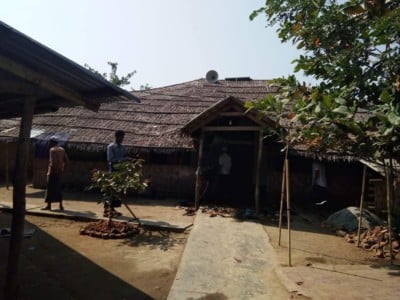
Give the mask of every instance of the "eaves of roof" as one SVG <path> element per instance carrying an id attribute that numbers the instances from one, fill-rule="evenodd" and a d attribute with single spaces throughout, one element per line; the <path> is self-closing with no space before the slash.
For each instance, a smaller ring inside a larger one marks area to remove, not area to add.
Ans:
<path id="1" fill-rule="evenodd" d="M 0 118 L 7 118 L 21 115 L 23 104 L 27 97 L 34 95 L 36 102 L 35 113 L 53 111 L 62 106 L 81 105 L 96 111 L 101 103 L 123 99 L 133 101 L 140 102 L 138 98 L 131 93 L 120 88 L 109 82 L 99 75 L 95 74 L 56 52 L 0 21 Z"/>

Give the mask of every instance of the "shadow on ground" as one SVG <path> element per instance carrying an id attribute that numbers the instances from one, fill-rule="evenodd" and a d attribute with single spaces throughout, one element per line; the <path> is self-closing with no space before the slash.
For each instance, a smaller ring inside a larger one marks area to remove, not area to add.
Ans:
<path id="1" fill-rule="evenodd" d="M 35 229 L 33 237 L 24 239 L 21 258 L 20 277 L 20 299 L 106 299 L 152 299 L 151 297 L 138 289 L 134 286 L 130 285 L 69 247 L 46 233 L 32 223 L 26 222 L 25 227 Z M 5 273 L 7 262 L 9 242 L 9 238 L 0 238 L 0 245 L 0 285 L 3 289 L 5 282 Z M 0 227 L 9 227 L 10 221 L 10 216 L 0 212 Z"/>
<path id="2" fill-rule="evenodd" d="M 134 247 L 138 247 L 140 245 L 149 246 L 150 249 L 154 249 L 157 248 L 163 251 L 167 251 L 177 245 L 181 245 L 185 244 L 185 239 L 177 237 L 177 235 L 172 232 L 164 231 L 156 231 L 144 229 L 141 229 L 140 234 L 135 235 L 128 239 L 121 241 L 121 245 L 122 244 Z"/>

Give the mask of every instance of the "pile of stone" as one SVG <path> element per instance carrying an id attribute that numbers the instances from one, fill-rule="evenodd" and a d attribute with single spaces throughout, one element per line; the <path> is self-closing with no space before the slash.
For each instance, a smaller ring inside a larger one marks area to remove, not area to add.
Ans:
<path id="1" fill-rule="evenodd" d="M 360 234 L 360 247 L 369 251 L 373 252 L 375 257 L 383 258 L 390 257 L 390 248 L 389 233 L 387 228 L 383 226 L 376 226 L 373 228 L 365 231 Z M 398 236 L 393 236 L 391 241 L 392 247 L 392 258 L 400 257 L 399 252 L 400 241 Z M 357 232 L 352 233 L 348 233 L 344 235 L 345 240 L 350 243 L 357 243 Z"/>
<path id="2" fill-rule="evenodd" d="M 359 207 L 348 207 L 343 209 L 342 209 L 329 216 L 325 222 L 326 226 L 333 229 L 339 229 L 344 230 L 347 232 L 352 232 L 357 230 L 358 228 L 359 219 L 361 218 L 361 228 L 366 229 L 371 229 L 377 226 L 383 225 L 383 221 L 377 216 L 371 212 L 365 209 L 363 210 L 362 217 Z"/>

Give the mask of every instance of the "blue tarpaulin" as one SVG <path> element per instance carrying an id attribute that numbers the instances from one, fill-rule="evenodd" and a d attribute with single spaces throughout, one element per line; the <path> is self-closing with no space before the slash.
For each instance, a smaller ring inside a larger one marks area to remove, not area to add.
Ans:
<path id="1" fill-rule="evenodd" d="M 34 138 L 35 152 L 35 157 L 38 158 L 48 158 L 49 156 L 49 141 L 51 138 L 55 138 L 58 140 L 58 144 L 63 147 L 65 147 L 68 141 L 70 134 L 68 133 L 51 132 L 47 132 L 39 135 Z"/>

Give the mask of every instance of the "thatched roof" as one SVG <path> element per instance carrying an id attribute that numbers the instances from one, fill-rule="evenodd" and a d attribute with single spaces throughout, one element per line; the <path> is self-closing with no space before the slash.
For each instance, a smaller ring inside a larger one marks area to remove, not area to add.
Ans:
<path id="1" fill-rule="evenodd" d="M 98 112 L 94 113 L 82 107 L 60 108 L 57 112 L 38 115 L 34 117 L 31 137 L 40 140 L 47 140 L 54 134 L 58 135 L 59 139 L 67 142 L 69 147 L 93 151 L 104 151 L 106 145 L 114 140 L 114 132 L 121 129 L 126 132 L 124 143 L 131 151 L 145 151 L 154 150 L 158 152 L 168 152 L 178 150 L 193 150 L 193 140 L 190 134 L 205 122 L 210 117 L 230 101 L 238 105 L 246 101 L 263 99 L 268 94 L 277 93 L 277 87 L 268 85 L 267 80 L 220 80 L 215 83 L 208 82 L 204 79 L 196 80 L 164 87 L 141 91 L 134 91 L 135 95 L 140 99 L 141 103 L 136 103 L 132 101 L 119 101 L 102 104 Z M 290 146 L 290 152 L 295 155 L 314 159 L 347 160 L 351 161 L 357 159 L 350 155 L 343 155 L 336 152 L 319 153 L 310 151 L 309 146 L 300 144 Z M 15 121 L 5 120 L 0 120 L 0 140 L 18 136 L 18 126 L 14 126 Z M 271 124 L 271 119 L 266 118 L 262 120 L 264 125 Z M 285 124 L 280 122 L 282 126 L 290 130 L 291 123 Z M 254 120 L 257 114 L 253 114 Z"/>
<path id="2" fill-rule="evenodd" d="M 241 101 L 255 100 L 263 98 L 269 93 L 274 93 L 276 88 L 269 86 L 266 80 L 248 80 L 244 81 L 226 80 L 220 80 L 214 84 L 202 79 L 192 81 L 160 88 L 133 92 L 141 100 L 141 104 L 130 101 L 119 101 L 102 104 L 98 112 L 94 113 L 82 107 L 60 108 L 57 112 L 38 115 L 34 117 L 32 128 L 36 139 L 48 139 L 52 134 L 57 134 L 68 143 L 69 147 L 76 147 L 84 149 L 101 150 L 109 143 L 114 140 L 114 131 L 120 129 L 126 132 L 124 143 L 130 148 L 153 149 L 160 151 L 167 151 L 175 149 L 185 149 L 189 150 L 193 148 L 192 139 L 188 136 L 182 135 L 181 130 L 187 123 L 220 101 L 232 97 Z M 18 128 L 0 132 L 0 136 L 17 136 Z"/>
<path id="3" fill-rule="evenodd" d="M 145 151 L 154 150 L 158 152 L 168 152 L 178 150 L 193 150 L 193 140 L 190 134 L 226 105 L 229 101 L 238 106 L 246 101 L 263 99 L 266 95 L 277 92 L 277 87 L 268 85 L 267 80 L 220 80 L 215 83 L 208 82 L 204 79 L 196 80 L 164 87 L 133 92 L 140 99 L 141 103 L 136 103 L 132 101 L 119 101 L 102 104 L 98 112 L 94 113 L 82 107 L 67 107 L 61 108 L 56 112 L 36 115 L 33 120 L 31 137 L 38 140 L 47 140 L 53 135 L 58 135 L 59 139 L 67 142 L 69 147 L 93 151 L 104 151 L 106 145 L 114 140 L 114 131 L 123 129 L 126 133 L 124 143 L 130 151 Z M 354 157 L 341 155 L 335 152 L 323 153 L 312 152 L 307 145 L 299 144 L 290 146 L 290 152 L 295 155 L 316 159 L 343 160 L 354 160 Z M 0 140 L 9 139 L 18 135 L 18 127 L 15 120 L 0 120 Z M 265 125 L 271 124 L 271 119 L 265 118 L 261 121 Z M 291 123 L 285 124 L 280 122 L 282 126 L 290 130 Z M 252 111 L 249 115 L 254 121 L 257 115 Z"/>

